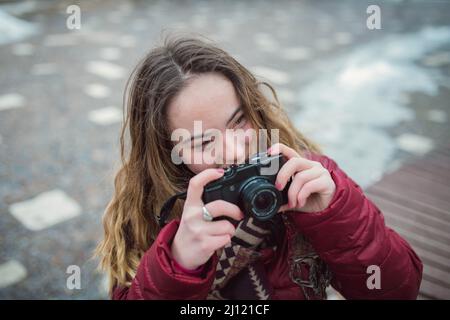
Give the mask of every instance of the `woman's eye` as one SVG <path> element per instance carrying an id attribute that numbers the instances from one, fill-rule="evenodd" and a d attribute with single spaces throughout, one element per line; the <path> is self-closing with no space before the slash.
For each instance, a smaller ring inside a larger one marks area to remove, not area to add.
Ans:
<path id="1" fill-rule="evenodd" d="M 246 120 L 246 119 L 245 115 L 242 115 L 236 120 L 235 125 L 237 126 L 245 124 Z"/>
<path id="2" fill-rule="evenodd" d="M 197 145 L 196 148 L 198 150 L 202 150 L 206 148 L 212 141 L 213 140 L 206 140 L 208 141 L 203 141 L 202 143 Z"/>

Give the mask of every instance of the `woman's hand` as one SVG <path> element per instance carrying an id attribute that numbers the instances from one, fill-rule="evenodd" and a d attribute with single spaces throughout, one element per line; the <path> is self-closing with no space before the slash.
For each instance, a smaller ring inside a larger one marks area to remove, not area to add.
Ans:
<path id="1" fill-rule="evenodd" d="M 275 185 L 278 190 L 283 190 L 288 182 L 289 178 L 293 178 L 290 186 L 288 190 L 288 204 L 281 206 L 279 212 L 290 210 L 305 212 L 318 212 L 326 209 L 329 205 L 334 195 L 336 187 L 328 170 L 324 168 L 320 162 L 312 161 L 301 157 L 294 149 L 290 148 L 283 144 L 277 143 L 272 146 L 268 151 L 269 155 L 283 154 L 288 160 L 281 168 L 278 172 Z"/>
<path id="2" fill-rule="evenodd" d="M 223 247 L 230 242 L 235 232 L 235 228 L 232 223 L 226 220 L 214 221 L 204 221 L 202 208 L 204 205 L 202 198 L 203 189 L 206 184 L 221 177 L 224 173 L 224 169 L 206 169 L 192 178 L 189 183 L 187 194 L 179 227 L 172 243 L 171 250 L 174 259 L 183 267 L 190 269 L 194 269 L 206 263 L 214 253 L 218 249 Z M 221 216 L 227 216 L 235 220 L 242 220 L 243 214 L 237 205 L 221 200 L 216 200 L 205 205 L 210 214 L 215 218 Z"/>

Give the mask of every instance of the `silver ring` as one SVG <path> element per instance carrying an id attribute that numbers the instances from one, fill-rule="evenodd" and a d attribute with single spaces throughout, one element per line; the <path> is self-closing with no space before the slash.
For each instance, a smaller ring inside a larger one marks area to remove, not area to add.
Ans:
<path id="1" fill-rule="evenodd" d="M 213 216 L 210 213 L 205 206 L 202 207 L 203 215 L 203 220 L 207 221 L 211 221 L 213 220 Z"/>

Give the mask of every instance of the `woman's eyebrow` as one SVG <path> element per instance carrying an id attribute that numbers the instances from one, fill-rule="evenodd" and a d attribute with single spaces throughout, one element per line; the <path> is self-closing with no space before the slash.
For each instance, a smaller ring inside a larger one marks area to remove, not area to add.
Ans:
<path id="1" fill-rule="evenodd" d="M 238 106 L 229 119 L 226 123 L 226 126 L 228 126 L 228 125 L 234 118 L 239 112 L 240 111 L 242 110 L 242 105 Z"/>

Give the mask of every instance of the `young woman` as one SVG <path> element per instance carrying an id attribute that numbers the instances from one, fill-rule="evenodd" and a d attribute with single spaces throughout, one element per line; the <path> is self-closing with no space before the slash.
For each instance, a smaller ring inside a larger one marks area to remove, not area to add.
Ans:
<path id="1" fill-rule="evenodd" d="M 115 193 L 104 214 L 104 238 L 97 248 L 102 267 L 109 275 L 112 299 L 326 299 L 325 288 L 330 284 L 347 299 L 416 299 L 423 271 L 421 261 L 405 240 L 385 225 L 382 213 L 364 194 L 360 187 L 294 127 L 278 102 L 275 92 L 270 85 L 258 82 L 252 74 L 228 54 L 209 42 L 188 38 L 176 38 L 151 51 L 135 69 L 128 85 L 126 118 L 121 135 L 122 166 L 115 177 Z M 230 163 L 239 164 L 249 159 L 250 145 L 255 143 L 253 132 L 260 132 L 267 129 L 266 141 L 270 155 L 282 154 L 287 161 L 278 172 L 275 185 L 280 191 L 286 188 L 289 200 L 268 223 L 243 214 L 239 205 L 219 200 L 204 204 L 202 200 L 203 189 L 206 184 L 221 177 Z M 169 223 L 160 229 L 157 216 L 165 201 L 173 195 L 187 190 L 186 200 L 177 202 L 172 210 Z M 173 131 L 181 129 L 193 135 L 184 141 L 178 164 L 173 161 L 173 151 L 178 142 L 171 139 Z M 264 85 L 270 88 L 275 99 L 269 99 L 262 91 Z M 207 136 L 209 128 L 223 133 L 219 138 Z M 196 121 L 201 121 L 202 131 L 200 135 L 193 133 Z M 227 217 L 232 219 L 211 220 L 218 217 Z M 274 128 L 279 136 L 272 135 Z"/>

